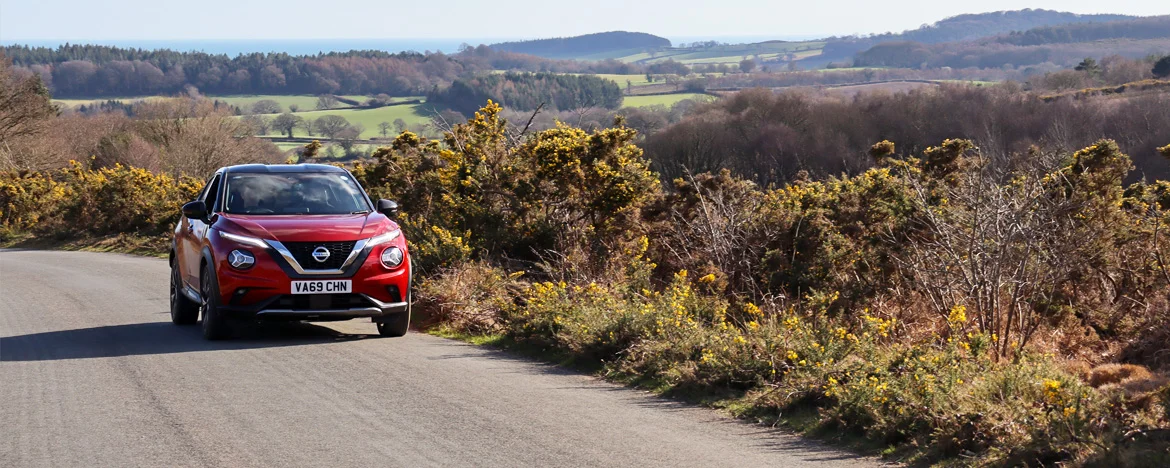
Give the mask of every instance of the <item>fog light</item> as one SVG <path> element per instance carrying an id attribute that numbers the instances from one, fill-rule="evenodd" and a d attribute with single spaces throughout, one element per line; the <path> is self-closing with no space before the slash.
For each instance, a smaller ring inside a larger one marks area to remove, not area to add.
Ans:
<path id="1" fill-rule="evenodd" d="M 229 255 L 229 263 L 233 268 L 240 269 L 247 269 L 254 265 L 255 259 L 253 255 L 246 251 L 240 250 L 233 250 Z"/>
<path id="2" fill-rule="evenodd" d="M 391 246 L 382 251 L 381 258 L 382 264 L 388 268 L 394 268 L 398 266 L 403 262 L 404 256 L 402 250 L 397 247 Z"/>

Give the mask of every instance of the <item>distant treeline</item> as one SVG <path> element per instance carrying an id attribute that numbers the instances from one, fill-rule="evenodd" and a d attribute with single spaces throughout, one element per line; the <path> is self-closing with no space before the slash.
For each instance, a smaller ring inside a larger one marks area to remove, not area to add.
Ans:
<path id="1" fill-rule="evenodd" d="M 1170 16 L 1159 16 L 1117 22 L 1076 24 L 1040 28 L 976 41 L 954 42 L 931 44 L 909 41 L 889 41 L 878 44 L 856 56 L 854 62 L 855 66 L 876 66 L 914 68 L 926 67 L 981 68 L 998 68 L 1010 65 L 1015 67 L 1047 63 L 1069 66 L 1088 56 L 1119 55 L 1129 57 L 1143 57 L 1154 51 L 1170 52 Z M 1103 43 L 1103 39 L 1119 39 Z"/>
<path id="2" fill-rule="evenodd" d="M 1132 16 L 1109 14 L 1090 14 L 1086 15 L 1041 9 L 1025 9 L 1021 10 L 973 14 L 965 14 L 947 18 L 932 24 L 898 34 L 874 35 L 878 40 L 902 40 L 929 43 L 937 43 L 967 40 L 997 35 L 1013 31 L 1024 31 L 1039 27 L 1077 23 L 1085 24 L 1131 20 L 1137 18 Z"/>
<path id="3" fill-rule="evenodd" d="M 1154 51 L 1170 52 L 1170 15 L 1114 22 L 1075 24 L 1042 28 L 976 41 L 954 42 L 931 44 L 909 41 L 892 41 L 880 43 L 857 55 L 854 62 L 855 66 L 874 66 L 916 68 L 924 67 L 983 68 L 998 68 L 1010 65 L 1015 67 L 1048 63 L 1067 66 L 1074 65 L 1086 56 L 1122 55 L 1130 58 L 1145 56 Z M 1109 42 L 1095 42 L 1103 39 L 1122 39 Z"/>
<path id="4" fill-rule="evenodd" d="M 545 73 L 510 73 L 492 74 L 466 79 L 457 80 L 445 89 L 436 89 L 427 95 L 428 102 L 445 106 L 467 115 L 471 115 L 490 99 L 510 109 L 522 111 L 532 111 L 543 103 L 548 110 L 571 110 L 594 107 L 613 109 L 620 107 L 623 91 L 612 81 L 588 75 L 572 75 Z"/>
<path id="5" fill-rule="evenodd" d="M 1170 175 L 1170 164 L 1154 150 L 1170 140 L 1170 93 L 1139 94 L 1125 99 L 1059 99 L 1047 102 L 1013 84 L 990 87 L 947 85 L 894 94 L 870 93 L 847 97 L 795 92 L 774 93 L 768 90 L 748 90 L 691 111 L 683 120 L 647 137 L 644 148 L 666 178 L 680 177 L 686 170 L 697 174 L 726 168 L 764 184 L 792 181 L 801 170 L 817 175 L 855 174 L 871 166 L 866 151 L 875 141 L 896 141 L 899 151 L 916 154 L 950 136 L 974 140 L 985 155 L 1006 161 L 1013 154 L 1026 154 L 1031 146 L 1064 151 L 1082 147 L 1100 138 L 1114 138 L 1137 166 L 1132 178 L 1164 179 Z"/>
<path id="6" fill-rule="evenodd" d="M 1170 52 L 1170 23 L 1165 38 L 1109 42 L 1088 42 L 1027 46 L 1017 46 L 995 42 L 985 43 L 966 42 L 928 45 L 910 42 L 894 42 L 880 44 L 858 55 L 853 64 L 859 67 L 932 68 L 946 67 L 957 68 L 1014 68 L 1045 64 L 1067 67 L 1073 67 L 1086 57 L 1101 57 L 1115 55 L 1131 58 L 1145 57 L 1160 50 L 1162 54 Z"/>
<path id="7" fill-rule="evenodd" d="M 656 49 L 671 46 L 671 42 L 666 38 L 644 33 L 620 31 L 612 31 L 578 36 L 499 43 L 490 45 L 492 49 L 548 57 L 572 57 L 583 56 L 617 50 L 638 49 Z"/>
<path id="8" fill-rule="evenodd" d="M 493 50 L 485 46 L 468 48 L 453 56 L 440 53 L 423 54 L 410 52 L 392 54 L 381 51 L 355 51 L 304 56 L 295 56 L 282 53 L 224 55 L 166 50 L 149 50 L 90 45 L 65 45 L 57 48 L 18 46 L 4 46 L 0 52 L 13 61 L 13 73 L 19 76 L 38 75 L 54 96 L 59 98 L 175 94 L 191 85 L 206 94 L 348 94 L 405 96 L 425 94 L 436 87 L 445 87 L 458 79 L 501 69 L 538 72 L 639 74 L 648 71 L 644 66 L 613 61 L 583 62 L 550 60 L 534 56 Z"/>
<path id="9" fill-rule="evenodd" d="M 1042 27 L 1014 33 L 998 38 L 998 42 L 1024 46 L 1032 45 L 1086 42 L 1107 39 L 1150 39 L 1170 37 L 1170 15 L 1104 23 L 1084 23 Z"/>

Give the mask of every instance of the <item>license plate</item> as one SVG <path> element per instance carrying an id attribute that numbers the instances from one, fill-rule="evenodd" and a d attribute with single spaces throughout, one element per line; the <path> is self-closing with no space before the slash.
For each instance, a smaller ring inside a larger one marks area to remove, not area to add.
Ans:
<path id="1" fill-rule="evenodd" d="M 291 281 L 291 294 L 343 294 L 352 292 L 352 285 L 351 280 L 311 280 L 307 281 Z"/>

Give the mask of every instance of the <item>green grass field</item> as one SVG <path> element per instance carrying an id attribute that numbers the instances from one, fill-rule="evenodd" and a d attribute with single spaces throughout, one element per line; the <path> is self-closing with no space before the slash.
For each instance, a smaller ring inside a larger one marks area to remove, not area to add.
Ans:
<path id="1" fill-rule="evenodd" d="M 595 74 L 593 75 L 599 78 L 606 79 L 616 82 L 622 89 L 625 89 L 628 80 L 633 87 L 643 86 L 653 84 L 646 80 L 646 76 L 644 74 L 632 75 L 610 74 Z"/>
<path id="2" fill-rule="evenodd" d="M 249 110 L 252 104 L 261 100 L 274 100 L 281 106 L 282 110 L 288 110 L 289 106 L 294 104 L 298 106 L 300 112 L 315 110 L 318 97 L 314 95 L 236 95 L 232 96 L 207 96 L 208 98 L 218 100 L 240 108 L 245 111 Z M 348 99 L 352 99 L 363 103 L 369 97 L 361 96 L 340 96 Z M 346 106 L 342 102 L 337 106 Z"/>
<path id="3" fill-rule="evenodd" d="M 622 107 L 645 107 L 657 105 L 661 105 L 669 107 L 679 102 L 687 99 L 704 100 L 711 100 L 716 98 L 705 94 L 693 93 L 680 93 L 676 94 L 639 96 L 627 96 L 623 98 Z"/>
<path id="4" fill-rule="evenodd" d="M 372 109 L 341 109 L 303 112 L 298 112 L 297 115 L 308 119 L 316 119 L 326 115 L 338 115 L 344 117 L 352 124 L 361 124 L 364 128 L 361 138 L 365 139 L 382 136 L 378 127 L 381 122 L 388 122 L 392 123 L 397 119 L 403 119 L 410 127 L 429 123 L 433 108 L 425 104 L 416 104 L 414 105 L 405 105 L 389 106 Z M 307 136 L 303 130 L 299 130 L 293 134 L 301 138 Z M 269 136 L 281 136 L 274 133 Z"/>

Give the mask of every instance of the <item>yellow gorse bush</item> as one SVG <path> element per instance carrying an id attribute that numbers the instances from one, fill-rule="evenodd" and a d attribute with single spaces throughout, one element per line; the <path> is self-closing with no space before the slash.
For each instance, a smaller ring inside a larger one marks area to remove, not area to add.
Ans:
<path id="1" fill-rule="evenodd" d="M 91 170 L 73 161 L 69 167 L 53 171 L 25 174 L 0 174 L 0 222 L 5 228 L 49 234 L 80 235 L 103 235 L 125 233 L 156 235 L 170 230 L 179 217 L 179 206 L 193 199 L 202 185 L 200 181 L 190 178 L 176 179 L 168 175 L 119 165 Z"/>

